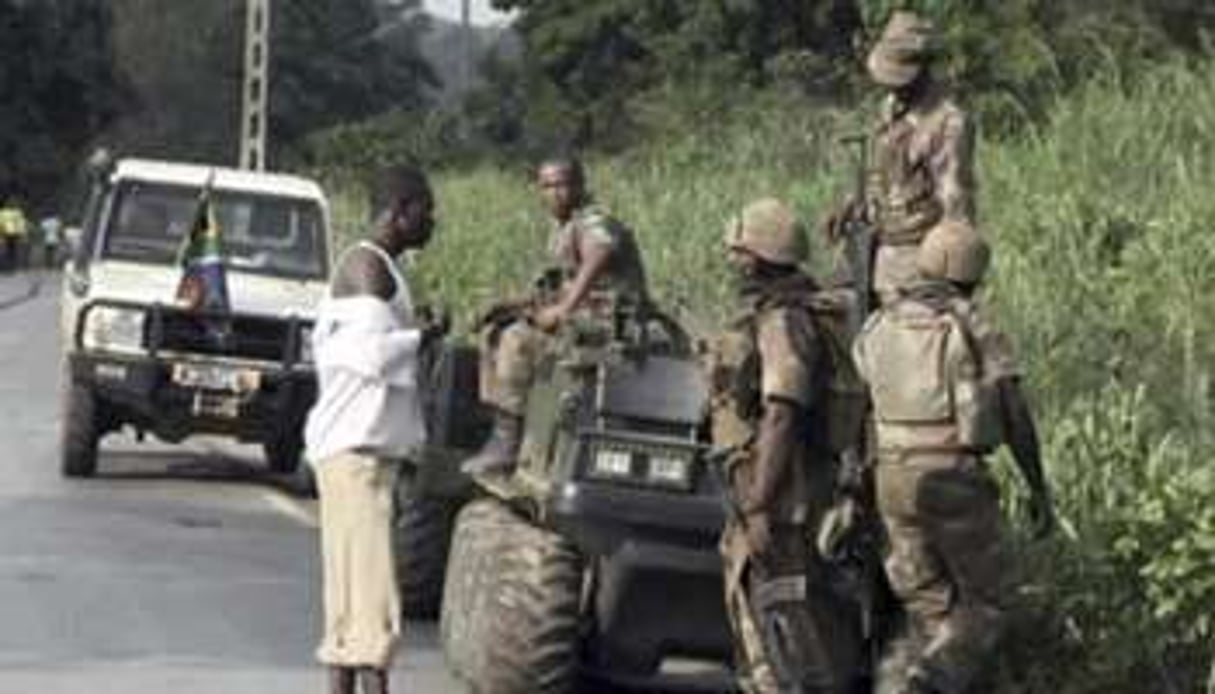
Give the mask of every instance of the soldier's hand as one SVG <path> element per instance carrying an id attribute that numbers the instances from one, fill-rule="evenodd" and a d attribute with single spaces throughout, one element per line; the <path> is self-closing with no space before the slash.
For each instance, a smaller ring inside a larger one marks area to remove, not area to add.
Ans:
<path id="1" fill-rule="evenodd" d="M 749 550 L 754 557 L 766 554 L 771 547 L 772 542 L 770 521 L 766 513 L 753 513 L 746 516 L 745 521 L 745 531 Z"/>
<path id="2" fill-rule="evenodd" d="M 564 321 L 566 317 L 566 312 L 559 306 L 548 306 L 536 312 L 532 319 L 533 324 L 538 328 L 546 332 L 554 332 Z"/>
<path id="3" fill-rule="evenodd" d="M 1049 537 L 1053 532 L 1057 524 L 1053 503 L 1049 493 L 1039 492 L 1031 495 L 1028 504 L 1030 531 L 1033 538 L 1040 540 Z"/>
<path id="4" fill-rule="evenodd" d="M 820 232 L 828 242 L 833 245 L 843 239 L 846 234 L 847 225 L 853 221 L 864 217 L 864 206 L 862 202 L 850 197 L 838 206 L 830 210 L 819 222 L 819 228 Z"/>

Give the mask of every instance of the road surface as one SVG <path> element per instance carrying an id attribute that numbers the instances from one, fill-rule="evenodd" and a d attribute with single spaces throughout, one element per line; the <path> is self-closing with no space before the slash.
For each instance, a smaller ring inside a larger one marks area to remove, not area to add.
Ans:
<path id="1" fill-rule="evenodd" d="M 111 437 L 104 442 L 98 479 L 79 481 L 61 479 L 58 472 L 58 392 L 57 277 L 49 276 L 31 292 L 33 276 L 0 275 L 0 646 L 0 692 L 171 694 L 257 694 L 325 691 L 323 674 L 310 657 L 319 625 L 317 548 L 311 504 L 282 491 L 282 482 L 263 473 L 254 449 L 201 441 L 182 448 Z M 433 624 L 410 624 L 403 656 L 395 674 L 398 691 L 436 693 L 464 691 L 445 672 Z"/>

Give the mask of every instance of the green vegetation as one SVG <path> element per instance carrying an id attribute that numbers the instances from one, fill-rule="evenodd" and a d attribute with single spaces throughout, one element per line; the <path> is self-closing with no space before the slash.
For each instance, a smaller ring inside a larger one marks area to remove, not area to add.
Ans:
<path id="1" fill-rule="evenodd" d="M 1051 543 L 1025 546 L 1023 605 L 1004 650 L 1006 692 L 1197 692 L 1210 664 L 1215 577 L 1215 431 L 1211 417 L 1211 370 L 1215 359 L 1215 199 L 1215 70 L 1166 63 L 1128 84 L 1111 77 L 1094 81 L 1053 108 L 1044 127 L 981 145 L 982 220 L 996 247 L 996 273 L 987 292 L 994 309 L 1018 345 L 1043 428 L 1048 463 L 1065 527 Z M 592 180 L 602 201 L 637 228 L 661 302 L 679 306 L 706 329 L 722 317 L 731 297 L 718 245 L 724 220 L 752 197 L 768 193 L 789 197 L 811 221 L 850 182 L 849 155 L 834 138 L 855 128 L 852 114 L 808 108 L 796 98 L 753 92 L 732 112 L 687 112 L 683 131 L 658 144 L 592 162 Z M 547 229 L 524 171 L 487 168 L 438 176 L 441 233 L 414 269 L 427 297 L 453 306 L 464 320 L 492 298 L 519 288 L 542 262 Z M 337 212 L 350 231 L 363 216 L 349 189 Z M 1019 486 L 1008 484 L 1008 507 L 1014 519 L 1020 517 Z"/>

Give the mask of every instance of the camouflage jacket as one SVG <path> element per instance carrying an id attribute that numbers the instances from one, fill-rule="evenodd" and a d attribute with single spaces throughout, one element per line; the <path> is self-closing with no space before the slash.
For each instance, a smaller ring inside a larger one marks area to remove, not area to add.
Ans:
<path id="1" fill-rule="evenodd" d="M 917 244 L 931 227 L 944 218 L 974 221 L 975 194 L 974 157 L 975 132 L 967 115 L 938 88 L 933 88 L 916 104 L 902 105 L 892 96 L 886 102 L 872 144 L 869 196 L 875 212 L 880 242 L 890 244 Z"/>

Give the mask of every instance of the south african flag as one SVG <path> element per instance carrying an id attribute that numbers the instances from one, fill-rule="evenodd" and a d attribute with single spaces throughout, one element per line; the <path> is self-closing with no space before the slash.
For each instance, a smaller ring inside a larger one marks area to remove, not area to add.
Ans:
<path id="1" fill-rule="evenodd" d="M 191 228 L 183 241 L 178 257 L 182 273 L 176 294 L 178 301 L 190 308 L 226 313 L 230 308 L 224 258 L 222 231 L 217 221 L 211 186 L 209 182 L 200 194 Z"/>

